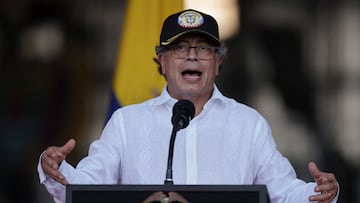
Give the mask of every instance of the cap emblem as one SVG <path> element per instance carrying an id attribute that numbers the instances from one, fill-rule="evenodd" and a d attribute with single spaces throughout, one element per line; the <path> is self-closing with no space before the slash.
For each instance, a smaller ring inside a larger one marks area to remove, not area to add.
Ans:
<path id="1" fill-rule="evenodd" d="M 181 27 L 188 28 L 194 28 L 199 27 L 204 23 L 204 19 L 202 15 L 200 13 L 193 11 L 187 11 L 183 13 L 178 17 L 178 23 Z"/>

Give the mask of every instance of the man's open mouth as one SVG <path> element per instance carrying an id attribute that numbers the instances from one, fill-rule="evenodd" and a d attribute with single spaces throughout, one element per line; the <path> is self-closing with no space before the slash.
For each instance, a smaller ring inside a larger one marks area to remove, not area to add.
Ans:
<path id="1" fill-rule="evenodd" d="M 183 71 L 181 74 L 184 76 L 201 76 L 202 72 L 198 71 L 197 71 L 185 70 L 187 71 Z"/>

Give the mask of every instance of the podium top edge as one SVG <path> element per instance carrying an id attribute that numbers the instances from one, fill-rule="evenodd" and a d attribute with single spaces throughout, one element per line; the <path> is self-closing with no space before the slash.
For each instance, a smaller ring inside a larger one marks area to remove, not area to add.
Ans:
<path id="1" fill-rule="evenodd" d="M 88 191 L 118 191 L 116 190 L 136 191 L 140 190 L 147 191 L 159 190 L 164 191 L 186 191 L 190 190 L 195 191 L 252 191 L 267 190 L 266 185 L 124 185 L 120 184 L 106 185 L 90 185 L 72 184 L 68 184 L 66 187 L 67 190 Z"/>

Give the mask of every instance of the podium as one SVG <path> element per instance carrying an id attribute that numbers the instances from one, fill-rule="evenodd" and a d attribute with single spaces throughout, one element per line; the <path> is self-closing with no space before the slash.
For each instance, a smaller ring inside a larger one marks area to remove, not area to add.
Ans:
<path id="1" fill-rule="evenodd" d="M 158 202 L 162 203 L 169 202 L 196 203 L 219 203 L 226 202 L 249 203 L 269 203 L 269 201 L 266 185 L 66 185 L 66 203 L 154 203 Z M 170 201 L 175 199 L 177 201 Z"/>

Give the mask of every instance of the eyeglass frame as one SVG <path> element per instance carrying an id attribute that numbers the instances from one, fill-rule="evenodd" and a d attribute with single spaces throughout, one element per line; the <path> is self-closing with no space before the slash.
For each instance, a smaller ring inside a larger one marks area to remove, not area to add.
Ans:
<path id="1" fill-rule="evenodd" d="M 220 45 L 216 47 L 216 57 L 221 58 L 225 58 L 227 55 L 227 48 L 224 43 L 221 43 Z M 168 46 L 164 46 L 158 45 L 156 46 L 155 47 L 155 52 L 158 56 L 161 55 L 165 54 L 165 52 L 167 52 L 169 48 Z M 163 75 L 161 65 L 157 57 L 153 57 L 153 61 L 159 66 L 157 68 L 159 73 L 162 75 Z M 220 69 L 222 69 L 222 65 L 220 65 Z"/>
<path id="2" fill-rule="evenodd" d="M 197 56 L 200 60 L 208 60 L 212 58 L 216 54 L 218 47 L 213 46 L 209 45 L 205 45 L 191 46 L 187 43 L 176 43 L 168 48 L 173 56 L 179 59 L 185 59 L 189 54 L 191 49 L 194 48 Z"/>

